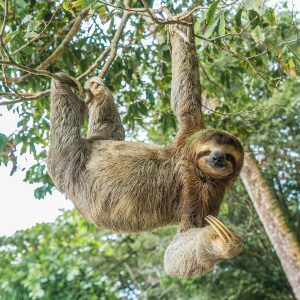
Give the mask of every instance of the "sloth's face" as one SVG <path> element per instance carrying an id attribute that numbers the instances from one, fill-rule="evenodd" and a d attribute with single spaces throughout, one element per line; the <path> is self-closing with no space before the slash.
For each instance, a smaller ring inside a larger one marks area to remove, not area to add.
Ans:
<path id="1" fill-rule="evenodd" d="M 237 139 L 233 136 L 228 135 L 223 132 L 218 132 L 208 138 L 204 141 L 200 142 L 198 146 L 196 146 L 196 155 L 195 160 L 196 164 L 201 171 L 205 174 L 213 178 L 220 179 L 230 176 L 234 173 L 241 168 L 243 161 L 243 151 L 242 147 Z"/>

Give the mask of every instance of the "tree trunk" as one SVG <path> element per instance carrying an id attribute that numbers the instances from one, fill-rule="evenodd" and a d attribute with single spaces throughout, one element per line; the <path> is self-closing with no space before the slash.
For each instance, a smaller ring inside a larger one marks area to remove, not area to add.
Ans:
<path id="1" fill-rule="evenodd" d="M 283 269 L 297 299 L 300 300 L 300 246 L 292 229 L 289 225 L 280 207 L 273 190 L 263 177 L 262 173 L 255 160 L 252 154 L 246 153 L 245 158 L 244 167 L 241 176 L 243 182 L 268 236 L 274 247 Z"/>

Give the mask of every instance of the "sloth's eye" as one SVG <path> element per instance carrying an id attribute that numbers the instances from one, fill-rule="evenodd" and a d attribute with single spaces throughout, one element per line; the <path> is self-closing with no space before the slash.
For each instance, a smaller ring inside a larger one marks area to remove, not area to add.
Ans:
<path id="1" fill-rule="evenodd" d="M 203 151 L 198 153 L 197 155 L 197 159 L 201 158 L 202 157 L 210 155 L 211 151 L 207 150 L 209 151 Z"/>
<path id="2" fill-rule="evenodd" d="M 232 163 L 233 167 L 234 169 L 236 165 L 236 161 L 233 155 L 228 153 L 226 155 L 226 160 L 230 161 Z"/>

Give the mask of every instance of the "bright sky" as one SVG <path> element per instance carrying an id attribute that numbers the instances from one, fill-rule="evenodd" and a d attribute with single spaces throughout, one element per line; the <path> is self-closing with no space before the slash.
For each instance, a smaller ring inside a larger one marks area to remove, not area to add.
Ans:
<path id="1" fill-rule="evenodd" d="M 9 163 L 8 167 L 0 166 L 0 235 L 12 235 L 16 230 L 21 229 L 29 228 L 37 223 L 54 221 L 57 216 L 61 213 L 60 209 L 69 209 L 73 208 L 71 201 L 66 199 L 63 195 L 58 192 L 54 193 L 41 200 L 35 199 L 33 193 L 36 186 L 23 182 L 25 174 L 18 170 L 13 176 L 9 176 L 11 170 L 11 166 Z M 0 108 L 0 132 L 8 135 L 16 130 L 18 118 L 5 108 Z M 20 162 L 24 168 L 27 164 L 31 165 L 32 160 L 28 157 Z"/>
<path id="2" fill-rule="evenodd" d="M 54 221 L 57 216 L 61 213 L 61 209 L 69 209 L 73 208 L 71 201 L 66 199 L 63 195 L 58 192 L 48 196 L 42 200 L 35 199 L 33 193 L 36 186 L 23 182 L 24 172 L 18 171 L 11 177 L 9 175 L 11 168 L 11 164 L 7 167 L 1 166 L 0 169 L 0 235 L 11 235 L 17 230 L 31 227 L 37 223 Z M 8 112 L 6 108 L 1 107 L 0 112 L 0 132 L 8 135 L 15 131 L 17 128 L 18 117 L 10 112 Z M 31 165 L 31 158 L 24 156 L 21 162 L 22 166 Z M 300 1 L 294 1 L 295 8 L 296 12 L 300 10 Z M 270 7 L 276 7 L 276 0 L 268 1 Z M 158 1 L 155 1 L 155 7 L 159 6 Z M 291 7 L 292 1 L 289 1 Z"/>

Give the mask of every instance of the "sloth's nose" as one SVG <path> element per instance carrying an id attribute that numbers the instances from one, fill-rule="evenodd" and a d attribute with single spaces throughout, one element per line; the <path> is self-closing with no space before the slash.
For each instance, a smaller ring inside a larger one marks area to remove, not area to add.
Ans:
<path id="1" fill-rule="evenodd" d="M 224 164 L 225 160 L 225 154 L 221 151 L 214 151 L 211 155 L 211 157 L 212 161 L 216 164 Z"/>

